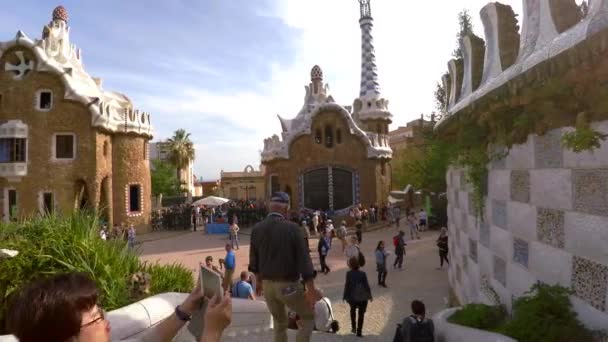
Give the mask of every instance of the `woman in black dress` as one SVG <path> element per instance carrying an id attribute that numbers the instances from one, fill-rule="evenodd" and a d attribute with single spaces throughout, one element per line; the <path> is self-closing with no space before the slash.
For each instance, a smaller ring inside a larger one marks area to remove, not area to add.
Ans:
<path id="1" fill-rule="evenodd" d="M 360 270 L 359 261 L 357 257 L 352 257 L 348 262 L 351 270 L 347 272 L 343 296 L 343 300 L 349 304 L 350 310 L 352 333 L 360 337 L 362 336 L 362 329 L 364 321 L 364 317 L 368 303 L 368 301 L 372 301 L 371 289 L 368 282 L 367 277 L 365 272 Z M 358 318 L 356 312 L 358 309 Z"/>

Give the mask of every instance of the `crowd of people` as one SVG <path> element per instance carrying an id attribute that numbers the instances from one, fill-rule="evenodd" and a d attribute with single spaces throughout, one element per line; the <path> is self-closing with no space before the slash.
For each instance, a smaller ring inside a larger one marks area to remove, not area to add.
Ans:
<path id="1" fill-rule="evenodd" d="M 134 248 L 135 244 L 136 230 L 133 224 L 128 225 L 124 224 L 119 225 L 115 224 L 112 229 L 108 229 L 107 225 L 103 224 L 100 229 L 99 234 L 100 238 L 105 241 L 110 240 L 126 240 L 129 248 Z"/>
<path id="2" fill-rule="evenodd" d="M 309 341 L 314 330 L 336 334 L 341 326 L 334 316 L 331 301 L 315 283 L 318 273 L 330 273 L 326 258 L 335 238 L 340 240 L 341 252 L 345 257 L 348 268 L 342 298 L 350 306 L 351 333 L 361 338 L 368 303 L 373 301 L 372 287 L 363 268 L 367 260 L 359 246 L 362 241 L 363 225 L 381 220 L 389 220 L 397 225 L 397 233 L 393 238 L 394 255 L 393 268 L 403 268 L 406 245 L 405 234 L 400 225 L 401 213 L 399 207 L 363 208 L 359 206 L 353 209 L 350 216 L 356 228 L 355 235 L 349 236 L 346 219 L 339 222 L 338 228 L 334 227 L 332 214 L 320 211 L 305 213 L 299 217 L 288 217 L 290 199 L 286 193 L 279 192 L 272 195 L 268 216 L 254 227 L 251 234 L 248 268 L 241 271 L 237 281 L 233 280 L 239 265 L 234 249 L 238 249 L 238 217 L 235 213 L 231 219 L 230 242 L 225 245 L 226 255 L 215 264 L 212 255 L 205 258 L 204 265 L 218 274 L 222 279 L 225 298 L 205 299 L 199 284 L 182 304 L 175 308 L 175 313 L 153 329 L 149 334 L 154 341 L 169 341 L 192 316 L 202 300 L 210 300 L 203 317 L 205 329 L 200 341 L 212 342 L 219 341 L 223 330 L 230 324 L 232 308 L 230 297 L 255 300 L 262 295 L 272 316 L 275 342 L 287 342 L 287 329 L 297 329 L 297 342 Z M 35 283 L 20 293 L 11 310 L 10 331 L 23 342 L 44 340 L 53 341 L 75 340 L 88 342 L 109 341 L 110 329 L 103 310 L 98 304 L 99 292 L 94 282 L 88 276 L 73 273 L 58 276 Z M 433 322 L 425 317 L 425 305 L 416 299 L 411 303 L 412 315 L 405 318 L 395 331 L 395 341 L 433 341 Z M 388 265 L 392 255 L 384 241 L 379 241 L 374 252 L 378 286 L 387 288 Z M 406 223 L 409 227 L 412 240 L 419 239 L 419 230 L 426 230 L 427 216 L 423 209 L 419 213 L 406 212 Z M 135 241 L 135 229 L 114 226 L 112 230 L 102 229 L 101 238 L 127 238 L 130 247 Z M 437 243 L 440 259 L 440 269 L 448 260 L 447 230 L 442 228 Z M 320 257 L 321 271 L 317 272 L 313 266 L 309 241 L 313 234 L 318 238 L 317 251 Z"/>

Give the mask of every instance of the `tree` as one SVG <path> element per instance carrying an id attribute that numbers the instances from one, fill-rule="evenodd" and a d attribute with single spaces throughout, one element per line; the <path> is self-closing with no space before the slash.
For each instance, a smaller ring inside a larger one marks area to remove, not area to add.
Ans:
<path id="1" fill-rule="evenodd" d="M 434 92 L 435 108 L 436 112 L 435 113 L 435 120 L 438 121 L 447 113 L 448 100 L 447 96 L 447 92 L 444 87 L 443 82 L 437 82 L 436 87 Z M 447 72 L 443 76 L 450 76 Z"/>
<path id="2" fill-rule="evenodd" d="M 457 46 L 452 55 L 456 58 L 459 59 L 463 58 L 463 54 L 460 45 L 461 40 L 466 36 L 473 33 L 473 26 L 471 17 L 467 9 L 463 9 L 458 15 L 459 27 L 459 31 L 457 34 Z"/>
<path id="3" fill-rule="evenodd" d="M 189 163 L 195 159 L 195 152 L 193 144 L 190 138 L 190 133 L 188 133 L 183 129 L 179 129 L 175 132 L 173 137 L 167 140 L 169 147 L 169 152 L 168 159 L 177 171 L 177 177 L 180 182 L 187 183 L 187 180 L 181 180 L 181 170 L 189 166 Z"/>
<path id="4" fill-rule="evenodd" d="M 176 176 L 173 165 L 161 160 L 152 160 L 153 168 L 151 174 L 152 192 L 155 197 L 161 194 L 165 196 L 178 196 L 182 189 L 182 186 Z"/>
<path id="5" fill-rule="evenodd" d="M 454 159 L 452 144 L 446 142 L 441 139 L 430 128 L 424 131 L 424 143 L 417 148 L 413 147 L 404 150 L 396 156 L 394 166 L 395 183 L 400 189 L 409 184 L 413 185 L 417 189 L 421 189 L 437 193 L 444 192 L 447 186 L 446 183 L 445 175 L 450 164 Z"/>

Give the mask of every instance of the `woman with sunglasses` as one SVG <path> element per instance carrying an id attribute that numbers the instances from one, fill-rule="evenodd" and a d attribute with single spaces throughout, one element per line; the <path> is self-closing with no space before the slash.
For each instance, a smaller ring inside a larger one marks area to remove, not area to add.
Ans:
<path id="1" fill-rule="evenodd" d="M 94 281 L 84 274 L 69 273 L 59 275 L 33 283 L 22 291 L 15 299 L 11 308 L 8 323 L 9 332 L 16 336 L 20 342 L 107 342 L 111 341 L 110 326 L 102 307 L 98 305 L 99 291 Z M 171 341 L 199 307 L 203 298 L 199 283 L 184 302 L 175 308 L 175 313 L 156 326 L 152 331 L 139 341 Z M 222 331 L 230 324 L 232 313 L 231 300 L 228 293 L 217 305 L 213 299 L 209 304 L 204 316 L 204 331 L 201 342 L 220 342 Z"/>

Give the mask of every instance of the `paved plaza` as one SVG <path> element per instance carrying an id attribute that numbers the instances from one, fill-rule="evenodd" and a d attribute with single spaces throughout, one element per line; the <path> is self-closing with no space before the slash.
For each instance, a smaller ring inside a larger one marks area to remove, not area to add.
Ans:
<path id="1" fill-rule="evenodd" d="M 439 259 L 435 242 L 438 233 L 434 231 L 422 233 L 421 240 L 408 241 L 404 270 L 394 270 L 390 267 L 387 279 L 388 290 L 377 286 L 374 257 L 373 252 L 379 240 L 383 240 L 392 251 L 392 238 L 396 233 L 394 226 L 364 233 L 362 248 L 367 260 L 365 268 L 372 287 L 374 300 L 368 307 L 363 333 L 370 340 L 386 341 L 392 338 L 397 324 L 403 317 L 410 314 L 409 303 L 414 299 L 422 299 L 427 306 L 427 312 L 431 315 L 444 308 L 448 290 L 447 268 L 441 271 L 436 269 Z M 223 235 L 206 235 L 199 231 L 177 234 L 160 235 L 143 243 L 140 247 L 141 259 L 148 261 L 158 261 L 164 264 L 180 262 L 197 274 L 197 264 L 210 254 L 216 260 L 225 256 L 224 246 L 228 238 Z M 328 265 L 332 271 L 327 275 L 320 274 L 317 279 L 317 284 L 331 300 L 336 318 L 340 322 L 341 328 L 340 335 L 350 335 L 349 305 L 341 301 L 347 268 L 339 241 L 334 238 L 334 244 L 328 258 Z M 236 251 L 237 261 L 237 275 L 248 267 L 249 235 L 241 234 L 241 248 Z M 317 238 L 310 241 L 315 269 L 320 269 L 316 249 Z M 343 337 L 338 340 L 350 340 L 351 337 Z M 320 340 L 320 336 L 316 336 L 314 340 Z"/>

